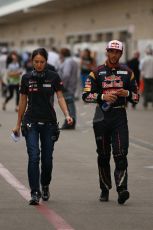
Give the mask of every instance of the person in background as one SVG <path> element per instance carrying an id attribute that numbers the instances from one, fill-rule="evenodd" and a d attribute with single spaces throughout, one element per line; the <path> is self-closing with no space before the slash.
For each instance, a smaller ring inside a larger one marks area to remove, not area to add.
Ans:
<path id="1" fill-rule="evenodd" d="M 2 97 L 6 97 L 7 89 L 7 75 L 6 66 L 6 62 L 8 54 L 8 51 L 6 47 L 3 47 L 0 51 L 0 81 L 1 87 Z"/>
<path id="2" fill-rule="evenodd" d="M 81 60 L 80 57 L 80 53 L 78 52 L 79 53 L 75 53 L 73 56 L 74 61 L 76 62 L 78 67 L 76 68 L 78 69 L 77 74 L 77 80 L 76 87 L 75 96 L 75 100 L 79 100 L 82 93 L 81 86 L 80 71 L 81 73 L 80 68 L 80 64 Z"/>
<path id="3" fill-rule="evenodd" d="M 116 188 L 118 195 L 118 204 L 124 204 L 130 195 L 128 188 L 128 161 L 127 159 L 129 143 L 129 135 L 127 118 L 126 109 L 126 104 L 127 100 L 133 103 L 138 103 L 139 97 L 137 84 L 135 79 L 134 74 L 127 66 L 119 63 L 121 57 L 123 52 L 123 43 L 117 40 L 113 40 L 108 43 L 106 49 L 107 59 L 104 65 L 99 66 L 92 71 L 87 78 L 84 90 L 82 97 L 85 102 L 90 103 L 97 103 L 96 111 L 93 122 L 93 126 L 97 148 L 98 158 L 97 160 L 99 172 L 99 179 L 101 192 L 100 197 L 100 201 L 105 202 L 109 200 L 109 191 L 112 187 L 111 176 L 110 162 L 111 156 L 111 147 L 115 163 L 115 169 L 114 173 Z"/>
<path id="4" fill-rule="evenodd" d="M 19 62 L 19 58 L 18 55 L 14 50 L 9 57 L 7 63 L 7 72 L 8 92 L 9 95 L 7 96 L 6 97 L 2 107 L 3 110 L 6 110 L 6 104 L 12 99 L 14 95 L 14 90 L 16 94 L 16 100 L 15 104 L 16 104 L 15 110 L 16 112 L 18 111 L 19 97 L 19 88 L 20 78 L 23 70 L 22 70 Z"/>
<path id="5" fill-rule="evenodd" d="M 67 48 L 62 48 L 60 51 L 60 58 L 61 62 L 59 66 L 59 70 L 58 72 L 63 82 L 64 90 L 63 89 L 64 95 L 64 97 L 67 104 L 70 115 L 73 119 L 73 124 L 69 124 L 68 125 L 67 120 L 65 120 L 61 128 L 62 129 L 75 129 L 76 125 L 76 112 L 75 99 L 75 95 L 77 84 L 78 65 L 71 55 L 70 50 Z"/>
<path id="6" fill-rule="evenodd" d="M 142 59 L 140 64 L 141 78 L 144 82 L 144 87 L 143 100 L 143 105 L 145 109 L 148 107 L 148 103 L 151 102 L 153 106 L 153 52 L 152 47 L 148 46 L 146 49 L 146 56 Z"/>
<path id="7" fill-rule="evenodd" d="M 31 57 L 31 53 L 30 52 L 26 52 L 27 57 L 26 58 L 24 61 L 24 68 L 26 73 L 28 73 L 32 71 L 33 69 L 33 67 Z"/>
<path id="8" fill-rule="evenodd" d="M 86 80 L 88 76 L 92 69 L 96 66 L 96 62 L 95 61 L 93 57 L 92 59 L 91 52 L 89 49 L 85 49 L 84 51 L 83 49 L 83 52 L 81 56 L 81 62 L 80 66 L 81 70 L 81 76 L 82 88 L 84 88 Z"/>
<path id="9" fill-rule="evenodd" d="M 52 99 L 56 93 L 59 105 L 63 113 L 68 124 L 72 124 L 73 120 L 70 116 L 67 107 L 62 91 L 63 89 L 63 84 L 59 76 L 55 71 L 51 71 L 47 66 L 47 62 L 48 54 L 44 48 L 40 48 L 33 51 L 32 56 L 33 71 L 22 76 L 20 88 L 20 96 L 18 116 L 16 127 L 13 129 L 13 133 L 17 136 L 21 135 L 20 134 L 20 129 L 21 127 L 22 134 L 25 138 L 26 142 L 28 157 L 28 174 L 29 184 L 31 191 L 31 199 L 29 202 L 30 205 L 38 205 L 41 197 L 44 201 L 48 200 L 50 196 L 49 187 L 52 177 L 53 159 L 54 142 L 58 140 L 59 132 L 57 121 L 56 113 L 53 106 Z M 41 170 L 40 172 L 39 164 L 41 158 Z"/>
<path id="10" fill-rule="evenodd" d="M 48 64 L 53 65 L 56 70 L 58 70 L 59 65 L 60 61 L 58 50 L 57 51 L 56 47 L 52 47 L 50 51 L 48 51 Z"/>
<path id="11" fill-rule="evenodd" d="M 131 69 L 134 73 L 135 78 L 138 86 L 139 88 L 140 80 L 140 71 L 139 67 L 140 63 L 139 58 L 140 58 L 140 54 L 137 50 L 136 52 L 134 52 L 133 58 L 128 61 L 127 64 L 130 69 L 131 67 Z M 135 102 L 133 105 L 132 103 L 132 107 L 135 108 L 136 106 Z"/>

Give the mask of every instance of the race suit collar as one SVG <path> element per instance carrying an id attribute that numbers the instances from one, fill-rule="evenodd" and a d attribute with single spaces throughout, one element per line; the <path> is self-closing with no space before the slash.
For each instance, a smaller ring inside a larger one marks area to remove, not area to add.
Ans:
<path id="1" fill-rule="evenodd" d="M 114 68 L 115 69 L 119 67 L 119 63 L 115 64 L 112 64 L 107 60 L 106 59 L 105 66 L 107 66 L 112 69 Z"/>

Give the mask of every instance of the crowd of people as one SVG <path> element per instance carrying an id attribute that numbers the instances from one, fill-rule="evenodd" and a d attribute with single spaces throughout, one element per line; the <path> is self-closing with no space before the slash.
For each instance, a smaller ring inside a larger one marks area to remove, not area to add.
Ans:
<path id="1" fill-rule="evenodd" d="M 63 128 L 71 129 L 75 128 L 76 119 L 76 115 L 75 100 L 80 99 L 83 90 L 85 85 L 85 82 L 91 70 L 97 66 L 96 58 L 92 54 L 91 50 L 87 48 L 83 50 L 79 50 L 77 54 L 72 54 L 69 48 L 63 48 L 58 50 L 54 47 L 50 50 L 48 50 L 48 64 L 53 66 L 60 75 L 65 85 L 65 90 L 69 91 L 65 93 L 65 98 L 68 93 L 67 99 L 68 98 L 67 102 L 72 113 L 74 119 L 74 123 L 71 127 L 67 126 L 65 122 L 63 124 Z M 8 52 L 6 48 L 2 48 L 0 51 L 0 75 L 1 93 L 3 100 L 2 109 L 5 110 L 7 109 L 7 103 L 13 98 L 15 93 L 15 111 L 18 111 L 19 95 L 19 85 L 22 74 L 32 71 L 31 52 L 24 52 L 19 54 L 17 51 Z M 146 54 L 144 58 L 140 58 L 140 51 L 134 51 L 133 56 L 130 60 L 127 60 L 126 64 L 133 70 L 138 87 L 140 87 L 141 93 L 143 97 L 143 106 L 145 109 L 148 107 L 148 103 L 153 103 L 153 98 L 152 94 L 153 88 L 153 50 L 151 46 L 147 46 L 145 50 Z M 136 108 L 136 104 L 132 104 L 132 108 Z"/>

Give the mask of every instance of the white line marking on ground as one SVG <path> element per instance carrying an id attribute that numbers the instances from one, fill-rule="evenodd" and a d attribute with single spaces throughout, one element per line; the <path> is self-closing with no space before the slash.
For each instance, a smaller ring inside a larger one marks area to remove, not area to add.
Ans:
<path id="1" fill-rule="evenodd" d="M 146 166 L 143 168 L 153 169 L 153 166 Z"/>
<path id="2" fill-rule="evenodd" d="M 130 142 L 130 146 L 132 146 L 136 148 L 138 148 L 142 150 L 149 151 L 147 152 L 151 152 L 153 151 L 145 147 L 139 146 L 141 145 L 135 144 Z"/>
<path id="3" fill-rule="evenodd" d="M 54 226 L 56 230 L 74 230 L 65 220 L 54 211 L 53 210 L 48 208 L 44 203 L 39 203 L 41 204 L 34 207 Z M 11 172 L 0 163 L 0 175 L 14 188 L 25 200 L 29 201 L 30 199 L 30 192 L 20 181 L 15 178 Z"/>

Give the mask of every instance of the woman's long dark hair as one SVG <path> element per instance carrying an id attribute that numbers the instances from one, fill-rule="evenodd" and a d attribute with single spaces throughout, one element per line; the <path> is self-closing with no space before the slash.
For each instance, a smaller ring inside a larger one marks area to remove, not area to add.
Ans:
<path id="1" fill-rule="evenodd" d="M 31 58 L 33 60 L 35 56 L 39 54 L 40 55 L 44 57 L 47 62 L 48 58 L 48 53 L 45 48 L 37 48 L 39 49 L 35 49 L 32 53 Z"/>

